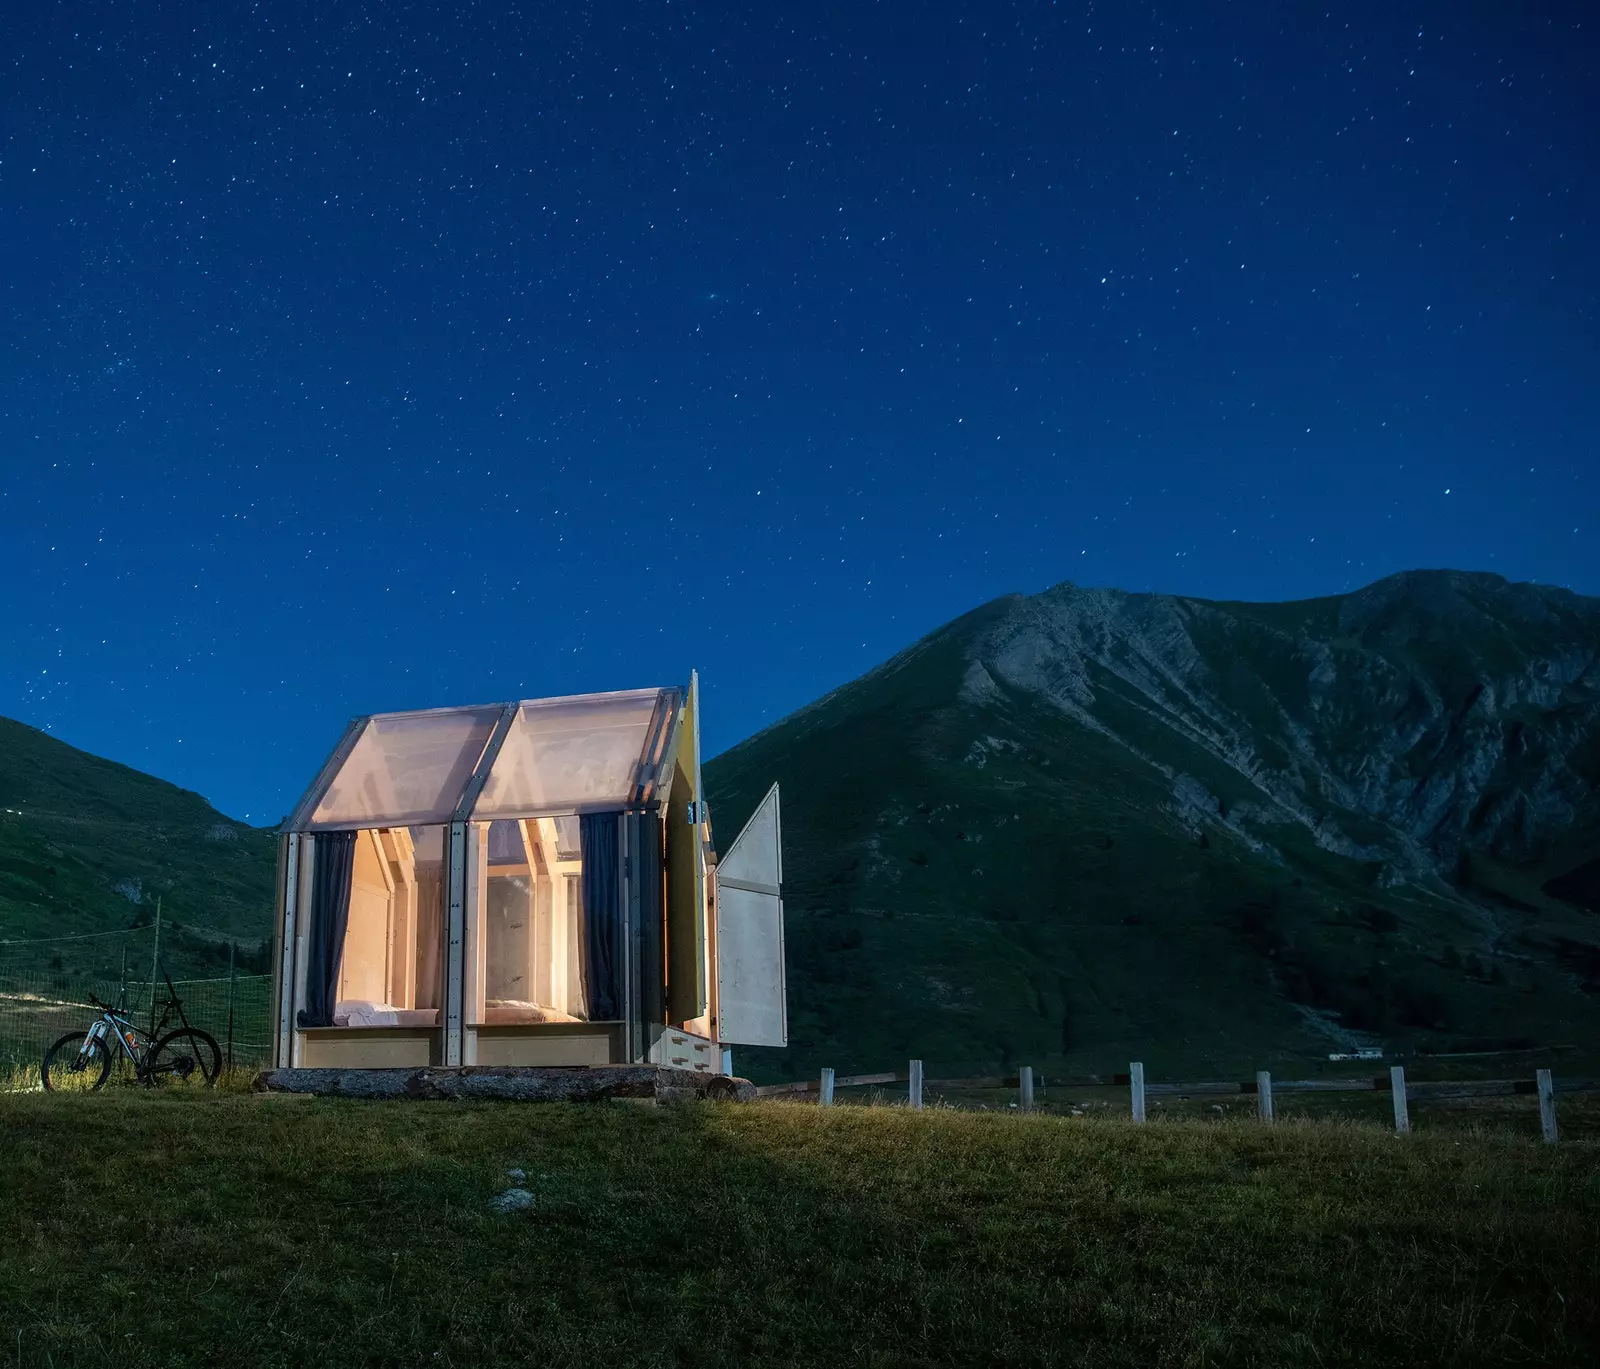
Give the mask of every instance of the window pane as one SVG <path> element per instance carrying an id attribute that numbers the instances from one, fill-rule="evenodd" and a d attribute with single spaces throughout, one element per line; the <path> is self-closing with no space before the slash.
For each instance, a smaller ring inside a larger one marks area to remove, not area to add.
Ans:
<path id="1" fill-rule="evenodd" d="M 369 829 L 356 832 L 347 926 L 338 973 L 333 1025 L 354 1027 L 437 1026 L 442 986 L 444 827 L 430 826 Z"/>
<path id="2" fill-rule="evenodd" d="M 325 792 L 308 825 L 312 828 L 430 824 L 448 821 L 501 713 L 497 706 L 410 714 L 377 715 L 369 720 L 359 740 Z"/>
<path id="3" fill-rule="evenodd" d="M 473 847 L 483 853 L 469 903 L 469 960 L 481 968 L 482 988 L 469 993 L 469 1021 L 477 1025 L 506 1026 L 582 1020 L 586 1016 L 581 974 L 581 856 L 576 819 L 571 820 L 569 837 L 561 835 L 565 819 L 548 817 L 523 820 L 499 820 L 473 826 Z"/>
<path id="4" fill-rule="evenodd" d="M 510 818 L 574 808 L 626 804 L 639 778 L 639 762 L 662 691 L 648 690 L 526 702 L 520 707 L 472 815 L 477 819 Z"/>

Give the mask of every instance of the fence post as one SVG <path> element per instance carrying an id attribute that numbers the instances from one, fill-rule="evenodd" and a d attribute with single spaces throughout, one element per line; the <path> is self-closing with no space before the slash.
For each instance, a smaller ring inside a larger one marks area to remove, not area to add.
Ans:
<path id="1" fill-rule="evenodd" d="M 128 949 L 126 937 L 123 937 L 121 953 L 121 964 L 117 1005 L 119 1011 L 127 1011 L 126 995 L 127 989 L 127 967 Z"/>
<path id="2" fill-rule="evenodd" d="M 1391 1089 L 1393 1097 L 1394 1120 L 1396 1133 L 1400 1135 L 1409 1134 L 1411 1129 L 1409 1120 L 1407 1092 L 1403 1066 L 1396 1065 L 1390 1068 Z"/>
<path id="3" fill-rule="evenodd" d="M 1548 1069 L 1538 1069 L 1536 1076 L 1543 1141 L 1551 1145 L 1557 1143 L 1558 1133 L 1552 1072 Z"/>
<path id="4" fill-rule="evenodd" d="M 828 1106 L 834 1103 L 834 1094 L 835 1071 L 833 1067 L 822 1067 L 819 1086 L 818 1106 Z"/>
<path id="5" fill-rule="evenodd" d="M 154 920 L 154 933 L 152 963 L 150 982 L 150 1031 L 154 1034 L 156 1023 L 156 1004 L 160 941 L 162 900 L 159 895 Z"/>
<path id="6" fill-rule="evenodd" d="M 908 1098 L 909 1106 L 916 1111 L 923 1108 L 923 1062 L 919 1059 L 910 1060 Z"/>
<path id="7" fill-rule="evenodd" d="M 1031 1112 L 1034 1108 L 1034 1081 L 1033 1070 L 1031 1066 L 1025 1065 L 1020 1067 L 1019 1078 L 1020 1108 L 1025 1112 Z"/>
<path id="8" fill-rule="evenodd" d="M 1130 1067 L 1130 1089 L 1132 1118 L 1135 1123 L 1144 1123 L 1146 1119 L 1144 1067 L 1142 1062 L 1131 1062 Z"/>
<path id="9" fill-rule="evenodd" d="M 1256 1075 L 1258 1102 L 1258 1113 L 1261 1121 L 1271 1123 L 1274 1117 L 1271 1075 L 1269 1071 L 1258 1071 Z"/>
<path id="10" fill-rule="evenodd" d="M 226 1065 L 229 1070 L 233 1069 L 233 1044 L 235 1013 L 235 943 L 229 941 L 230 953 L 227 1011 Z"/>

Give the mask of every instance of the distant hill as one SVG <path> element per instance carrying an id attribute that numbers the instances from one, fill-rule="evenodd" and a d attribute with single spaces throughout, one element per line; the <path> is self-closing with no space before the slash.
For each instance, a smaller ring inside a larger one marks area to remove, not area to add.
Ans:
<path id="1" fill-rule="evenodd" d="M 1367 1042 L 1461 1050 L 1600 1043 L 1600 601 L 1480 574 L 1415 571 L 1343 596 L 1287 604 L 1230 603 L 1059 586 L 1038 596 L 1000 599 L 944 627 L 879 668 L 708 763 L 706 774 L 718 833 L 734 833 L 772 779 L 783 782 L 792 1046 L 747 1063 L 787 1074 L 817 1066 L 887 1067 L 915 1053 L 942 1070 L 1023 1062 L 1108 1068 L 1135 1055 L 1156 1066 L 1228 1068 Z"/>
<path id="2" fill-rule="evenodd" d="M 87 754 L 19 722 L 0 717 L 0 942 L 74 936 L 150 924 L 159 898 L 165 927 L 196 929 L 167 936 L 165 960 L 174 975 L 226 970 L 228 936 L 256 943 L 270 936 L 276 853 L 274 834 L 223 817 L 198 795 L 125 766 Z M 37 948 L 0 946 L 0 968 L 40 960 L 57 969 L 116 973 L 120 942 L 87 939 Z M 256 955 L 251 968 L 266 969 L 269 956 Z"/>

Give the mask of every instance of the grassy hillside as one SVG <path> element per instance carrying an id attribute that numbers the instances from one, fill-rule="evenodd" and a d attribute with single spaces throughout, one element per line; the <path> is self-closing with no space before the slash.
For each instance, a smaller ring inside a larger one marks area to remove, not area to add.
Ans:
<path id="1" fill-rule="evenodd" d="M 998 601 L 934 634 L 885 666 L 710 762 L 706 771 L 718 832 L 734 832 L 774 778 L 783 784 L 791 1035 L 787 1052 L 744 1052 L 740 1067 L 792 1077 L 826 1064 L 853 1070 L 921 1056 L 950 1071 L 1027 1063 L 1081 1072 L 1140 1057 L 1157 1070 L 1202 1075 L 1272 1065 L 1369 1040 L 1399 1051 L 1600 1046 L 1600 925 L 1580 898 L 1562 900 L 1555 869 L 1586 890 L 1585 860 L 1598 855 L 1600 604 L 1480 577 L 1420 576 L 1313 604 L 1243 606 L 1071 590 Z"/>
<path id="2" fill-rule="evenodd" d="M 277 851 L 272 833 L 224 818 L 198 795 L 132 769 L 82 752 L 21 723 L 0 717 L 0 941 L 70 936 L 150 924 L 159 897 L 168 930 L 188 926 L 204 930 L 167 937 L 168 964 L 175 974 L 226 971 L 228 936 L 255 941 L 270 935 L 270 907 Z M 116 976 L 121 942 L 114 940 L 63 943 L 50 949 L 45 962 L 65 972 L 86 971 Z M 5 964 L 18 960 L 25 948 L 0 948 Z"/>
<path id="3" fill-rule="evenodd" d="M 128 1094 L 90 1098 L 0 1097 L 9 1160 L 0 1171 L 0 1343 L 16 1366 L 363 1365 L 1094 1364 L 1502 1365 L 1592 1363 L 1600 1348 L 1600 1179 L 1593 1150 L 1449 1130 L 1399 1141 L 1376 1127 L 1159 1122 L 1140 1129 L 1116 1121 L 764 1104 L 674 1107 L 367 1104 L 323 1100 Z M 489 1206 L 519 1169 L 532 1209 L 498 1216 Z"/>

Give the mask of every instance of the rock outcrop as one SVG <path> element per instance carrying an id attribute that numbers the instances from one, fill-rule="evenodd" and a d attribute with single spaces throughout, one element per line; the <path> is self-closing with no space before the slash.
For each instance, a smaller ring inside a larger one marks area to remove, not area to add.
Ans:
<path id="1" fill-rule="evenodd" d="M 972 640 L 968 679 L 1029 694 L 1116 742 L 1172 779 L 1179 817 L 1199 815 L 1269 844 L 1272 822 L 1297 823 L 1329 852 L 1450 880 L 1464 854 L 1478 852 L 1516 861 L 1533 860 L 1600 813 L 1600 603 L 1559 590 L 1512 584 L 1492 575 L 1443 572 L 1400 575 L 1339 599 L 1280 605 L 1234 604 L 1063 586 L 1020 601 Z M 1169 764 L 1175 743 L 1203 753 L 1249 788 L 1250 820 L 1229 822 L 1201 781 Z"/>

